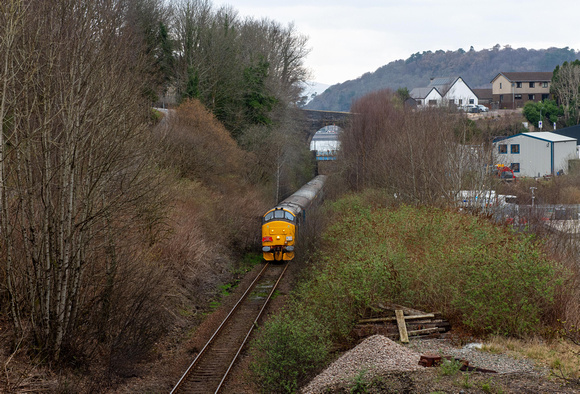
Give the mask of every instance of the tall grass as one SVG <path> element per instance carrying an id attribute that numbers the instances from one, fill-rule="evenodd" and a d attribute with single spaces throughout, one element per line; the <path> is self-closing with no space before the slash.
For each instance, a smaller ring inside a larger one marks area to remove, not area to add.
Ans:
<path id="1" fill-rule="evenodd" d="M 567 277 L 564 269 L 546 257 L 534 237 L 512 233 L 508 228 L 495 226 L 484 219 L 455 212 L 432 208 L 403 206 L 392 209 L 370 204 L 363 194 L 344 198 L 332 204 L 327 215 L 334 220 L 324 233 L 316 263 L 312 267 L 308 280 L 300 284 L 294 292 L 290 309 L 264 328 L 264 337 L 258 339 L 255 346 L 260 352 L 253 369 L 262 382 L 278 374 L 280 353 L 285 351 L 281 343 L 294 343 L 290 337 L 302 338 L 305 330 L 313 330 L 309 322 L 315 322 L 319 333 L 307 347 L 284 354 L 293 360 L 290 364 L 300 365 L 300 370 L 291 374 L 286 363 L 284 373 L 293 383 L 280 379 L 263 386 L 266 391 L 289 391 L 318 367 L 319 363 L 302 364 L 298 361 L 312 357 L 311 353 L 328 354 L 328 340 L 347 340 L 350 332 L 365 309 L 379 303 L 392 302 L 430 311 L 440 311 L 454 324 L 460 324 L 479 334 L 498 334 L 516 337 L 541 332 L 553 314 L 552 307 L 557 286 Z M 290 325 L 294 328 L 288 331 L 281 329 Z M 301 321 L 292 311 L 298 311 Z M 376 193 L 371 197 L 376 201 Z"/>

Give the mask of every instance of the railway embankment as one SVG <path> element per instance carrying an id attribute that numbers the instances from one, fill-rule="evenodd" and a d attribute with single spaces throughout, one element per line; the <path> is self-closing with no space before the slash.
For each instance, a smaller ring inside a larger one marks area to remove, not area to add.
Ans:
<path id="1" fill-rule="evenodd" d="M 575 279 L 573 271 L 543 247 L 538 237 L 524 232 L 516 233 L 507 227 L 494 224 L 484 218 L 443 209 L 390 205 L 386 196 L 378 196 L 374 193 L 345 197 L 333 203 L 326 214 L 327 222 L 318 246 L 318 253 L 312 257 L 302 281 L 297 285 L 283 310 L 260 329 L 260 335 L 253 345 L 253 377 L 263 391 L 294 391 L 303 387 L 333 360 L 360 342 L 355 333 L 357 323 L 368 310 L 388 301 L 427 311 L 437 311 L 448 320 L 453 328 L 446 338 L 450 346 L 460 349 L 470 341 L 490 341 L 492 337 L 514 342 L 498 352 L 505 353 L 511 348 L 520 357 L 534 360 L 532 364 L 549 371 L 535 380 L 558 375 L 563 383 L 578 382 L 577 355 L 573 356 L 574 343 L 568 341 L 570 350 L 554 350 L 557 346 L 552 340 L 557 337 L 564 342 L 575 334 L 562 328 L 558 320 L 566 318 L 565 306 L 571 307 L 576 302 L 566 294 Z M 503 375 L 489 375 L 490 385 L 497 380 L 497 387 L 509 387 L 510 381 Z M 358 373 L 361 380 L 366 367 L 362 366 Z M 492 353 L 499 347 L 489 346 L 486 351 Z M 373 380 L 365 377 L 364 384 L 371 384 Z M 557 360 L 548 354 L 558 352 Z"/>

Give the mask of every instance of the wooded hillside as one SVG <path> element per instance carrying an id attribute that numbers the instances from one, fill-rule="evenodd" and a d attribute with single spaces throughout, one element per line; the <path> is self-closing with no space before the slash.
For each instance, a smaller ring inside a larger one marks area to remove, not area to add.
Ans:
<path id="1" fill-rule="evenodd" d="M 306 108 L 322 110 L 349 111 L 353 100 L 361 97 L 370 92 L 386 88 L 396 89 L 405 87 L 410 90 L 416 87 L 427 86 L 431 77 L 451 76 L 456 75 L 461 76 L 471 88 L 491 88 L 490 81 L 500 72 L 553 71 L 556 66 L 566 61 L 573 61 L 579 57 L 579 53 L 569 48 L 530 49 L 522 48 L 515 49 L 508 45 L 501 48 L 499 44 L 492 48 L 475 51 L 472 46 L 468 52 L 460 48 L 456 51 L 428 51 L 411 55 L 408 59 L 394 61 L 371 72 L 367 73 L 356 79 L 332 86 L 309 102 Z"/>

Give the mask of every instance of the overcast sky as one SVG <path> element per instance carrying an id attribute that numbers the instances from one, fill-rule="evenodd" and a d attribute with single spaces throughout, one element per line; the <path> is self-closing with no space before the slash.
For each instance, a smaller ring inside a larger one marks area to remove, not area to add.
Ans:
<path id="1" fill-rule="evenodd" d="M 356 78 L 394 60 L 408 58 L 411 54 L 424 51 L 468 49 L 472 46 L 477 50 L 492 48 L 495 44 L 510 45 L 514 48 L 543 49 L 551 47 L 569 47 L 576 50 L 580 50 L 580 0 L 477 0 L 473 1 L 457 0 L 350 0 L 214 0 L 214 6 L 232 5 L 242 16 L 265 17 L 284 23 L 294 22 L 298 31 L 309 37 L 310 53 L 305 63 L 312 71 L 314 81 L 331 85 Z"/>

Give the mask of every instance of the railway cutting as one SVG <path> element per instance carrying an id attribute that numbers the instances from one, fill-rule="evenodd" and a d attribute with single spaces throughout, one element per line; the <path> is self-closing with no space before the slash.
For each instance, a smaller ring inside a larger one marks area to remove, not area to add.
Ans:
<path id="1" fill-rule="evenodd" d="M 215 332 L 187 369 L 170 393 L 218 393 L 226 380 L 229 373 L 250 336 L 253 329 L 256 325 L 286 271 L 288 264 L 265 264 L 263 268 L 241 297 Z"/>

